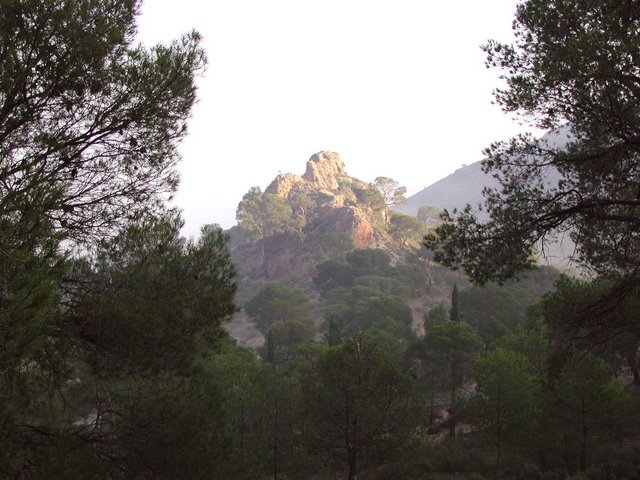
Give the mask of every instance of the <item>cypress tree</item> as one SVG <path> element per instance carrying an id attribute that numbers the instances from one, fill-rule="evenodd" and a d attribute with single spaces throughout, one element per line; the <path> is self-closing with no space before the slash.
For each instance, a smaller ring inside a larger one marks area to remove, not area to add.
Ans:
<path id="1" fill-rule="evenodd" d="M 450 315 L 450 320 L 454 322 L 460 322 L 459 313 L 459 307 L 458 290 L 457 285 L 455 283 L 452 291 L 451 302 L 451 308 L 449 313 Z"/>

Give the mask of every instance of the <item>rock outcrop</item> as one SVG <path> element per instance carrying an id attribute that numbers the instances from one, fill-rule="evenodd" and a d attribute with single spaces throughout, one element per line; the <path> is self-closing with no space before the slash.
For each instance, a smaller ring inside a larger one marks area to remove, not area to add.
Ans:
<path id="1" fill-rule="evenodd" d="M 341 179 L 347 176 L 345 171 L 344 164 L 336 152 L 321 151 L 313 155 L 307 163 L 306 170 L 302 178 L 316 187 L 320 189 L 335 190 L 339 187 Z"/>
<path id="2" fill-rule="evenodd" d="M 352 206 L 345 206 L 339 208 L 325 207 L 313 222 L 309 226 L 309 230 L 318 232 L 329 233 L 344 233 L 348 234 L 352 241 L 355 248 L 364 248 L 376 246 L 376 238 L 371 220 L 367 214 L 360 208 Z"/>
<path id="3" fill-rule="evenodd" d="M 305 180 L 298 175 L 290 173 L 278 175 L 267 188 L 264 192 L 277 195 L 286 198 L 293 189 L 299 188 L 305 184 Z"/>
<path id="4" fill-rule="evenodd" d="M 337 232 L 348 234 L 356 248 L 374 247 L 380 235 L 376 235 L 375 223 L 379 223 L 380 212 L 376 211 L 365 201 L 359 201 L 358 196 L 366 198 L 361 192 L 375 192 L 373 186 L 347 175 L 343 161 L 336 152 L 322 151 L 313 155 L 307 163 L 305 173 L 301 176 L 291 173 L 279 174 L 266 189 L 265 193 L 274 194 L 289 200 L 294 211 L 304 216 L 304 225 L 301 232 L 307 238 L 317 238 L 326 233 Z"/>
<path id="5" fill-rule="evenodd" d="M 322 191 L 326 193 L 336 191 L 340 186 L 342 181 L 349 178 L 345 171 L 344 164 L 337 153 L 333 152 L 324 151 L 314 154 L 307 163 L 305 173 L 301 176 L 290 173 L 280 174 L 275 178 L 265 191 L 267 193 L 272 193 L 284 197 L 289 197 L 292 191 L 296 192 L 303 190 L 308 192 L 317 191 Z"/>
<path id="6" fill-rule="evenodd" d="M 372 248 L 384 246 L 386 235 L 380 204 L 371 200 L 379 193 L 372 185 L 349 176 L 339 155 L 335 152 L 323 151 L 315 154 L 307 161 L 305 173 L 301 176 L 291 173 L 279 174 L 265 190 L 265 194 L 272 194 L 287 199 L 297 223 L 297 229 L 256 241 L 242 235 L 242 229 L 233 228 L 231 243 L 232 256 L 239 267 L 241 276 L 257 282 L 266 281 L 293 282 L 299 285 L 305 282 L 310 283 L 315 270 L 316 262 L 333 254 L 327 244 L 339 237 L 347 240 L 352 248 Z"/>

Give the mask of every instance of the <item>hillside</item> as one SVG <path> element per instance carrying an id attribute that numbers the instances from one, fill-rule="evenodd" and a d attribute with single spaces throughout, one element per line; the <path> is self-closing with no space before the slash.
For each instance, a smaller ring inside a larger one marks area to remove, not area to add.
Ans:
<path id="1" fill-rule="evenodd" d="M 253 302 L 261 289 L 275 285 L 287 298 L 306 297 L 305 316 L 315 324 L 316 339 L 325 342 L 333 335 L 345 335 L 354 329 L 370 328 L 409 340 L 413 332 L 421 334 L 425 314 L 436 307 L 448 309 L 454 283 L 464 288 L 469 284 L 463 275 L 433 263 L 421 244 L 426 225 L 412 217 L 388 211 L 381 192 L 373 185 L 349 176 L 338 154 L 324 151 L 310 157 L 303 175 L 288 173 L 278 175 L 264 191 L 256 187 L 250 189 L 238 206 L 238 225 L 229 230 L 231 255 L 238 272 L 238 293 L 235 301 L 242 309 L 228 326 L 230 333 L 243 344 L 258 348 L 263 345 L 268 326 L 258 329 L 244 307 Z M 453 203 L 456 192 L 468 191 L 475 185 L 480 163 L 457 171 L 430 191 L 450 194 Z M 538 295 L 550 288 L 551 283 L 535 280 L 526 288 Z M 526 305 L 521 305 L 515 309 L 522 313 Z M 273 295 L 266 294 L 265 299 L 273 300 Z M 554 272 L 542 274 L 554 278 Z M 505 295 L 496 291 L 498 299 Z"/>
<path id="2" fill-rule="evenodd" d="M 388 219 L 385 203 L 377 188 L 347 174 L 344 164 L 337 153 L 324 151 L 314 154 L 308 161 L 303 175 L 288 173 L 278 175 L 263 192 L 253 187 L 239 206 L 239 212 L 243 212 L 245 220 L 229 230 L 231 257 L 239 273 L 237 303 L 242 306 L 265 283 L 274 282 L 303 289 L 311 302 L 313 321 L 319 326 L 323 321 L 323 300 L 313 281 L 319 263 L 330 260 L 343 260 L 346 254 L 354 249 L 379 249 L 389 256 L 393 265 L 404 263 L 408 254 L 415 256 L 421 249 L 420 241 L 424 230 L 408 231 L 398 238 L 398 228 L 393 229 L 395 217 Z M 412 301 L 411 305 L 417 327 L 421 325 L 422 316 L 429 305 L 447 299 L 451 285 L 432 281 L 428 298 Z M 230 332 L 243 342 L 255 346 L 262 344 L 262 337 L 242 311 L 229 326 Z M 434 279 L 434 271 L 445 270 L 418 259 L 421 270 L 431 270 L 424 274 Z M 260 233 L 260 224 L 271 226 Z"/>
<path id="3" fill-rule="evenodd" d="M 494 178 L 483 173 L 481 167 L 481 160 L 469 165 L 463 166 L 450 175 L 440 180 L 409 197 L 406 204 L 394 206 L 394 210 L 409 215 L 417 215 L 418 209 L 424 205 L 430 205 L 449 210 L 464 207 L 467 203 L 475 206 L 482 203 L 484 199 L 482 192 L 485 187 L 497 187 L 498 183 Z"/>
<path id="4" fill-rule="evenodd" d="M 499 184 L 496 179 L 482 171 L 482 161 L 477 161 L 469 165 L 465 165 L 446 177 L 434 183 L 408 198 L 406 204 L 393 207 L 398 211 L 410 215 L 416 215 L 420 206 L 430 205 L 451 211 L 453 208 L 462 209 L 467 203 L 475 207 L 485 201 L 482 192 L 485 187 L 496 188 Z M 571 139 L 570 127 L 566 126 L 547 133 L 539 139 L 539 143 L 549 148 L 559 148 L 565 146 Z M 549 186 L 555 185 L 560 177 L 556 170 L 547 172 L 546 179 Z"/>
<path id="5" fill-rule="evenodd" d="M 450 211 L 454 209 L 460 210 L 469 204 L 477 211 L 479 218 L 484 220 L 488 218 L 486 210 L 478 211 L 478 205 L 484 204 L 484 198 L 482 193 L 485 188 L 499 188 L 499 183 L 493 176 L 485 174 L 482 170 L 482 161 L 477 161 L 471 164 L 463 166 L 450 175 L 434 183 L 408 198 L 406 204 L 393 206 L 393 209 L 404 214 L 416 216 L 420 206 L 433 206 Z M 576 266 L 569 261 L 569 257 L 575 254 L 575 245 L 567 234 L 557 239 L 549 239 L 545 243 L 545 255 L 540 256 L 540 263 L 556 266 L 564 270 L 574 270 Z M 549 149 L 565 147 L 571 140 L 571 131 L 567 126 L 550 132 L 540 138 L 539 143 Z M 546 171 L 545 181 L 549 188 L 553 188 L 560 179 L 559 173 L 555 169 Z"/>

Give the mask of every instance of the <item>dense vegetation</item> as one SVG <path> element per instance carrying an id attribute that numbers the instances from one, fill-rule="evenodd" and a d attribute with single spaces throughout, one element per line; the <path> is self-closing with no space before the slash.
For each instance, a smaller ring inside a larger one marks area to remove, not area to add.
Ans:
<path id="1" fill-rule="evenodd" d="M 6 0 L 0 18 L 0 477 L 18 479 L 389 479 L 632 479 L 640 477 L 640 345 L 637 241 L 638 211 L 638 30 L 640 11 L 633 1 L 525 1 L 517 8 L 515 45 L 487 44 L 488 64 L 507 69 L 507 87 L 495 94 L 503 108 L 530 116 L 546 128 L 569 122 L 574 136 L 568 148 L 560 149 L 522 138 L 490 148 L 486 169 L 497 173 L 504 189 L 488 193 L 489 222 L 481 223 L 469 209 L 433 223 L 433 208 L 423 208 L 418 220 L 394 214 L 388 208 L 404 199 L 404 188 L 385 176 L 366 187 L 343 178 L 347 202 L 365 204 L 393 249 L 354 248 L 349 238 L 331 232 L 306 247 L 303 227 L 315 219 L 309 212 L 314 199 L 300 194 L 292 201 L 253 188 L 238 207 L 238 221 L 260 250 L 260 269 L 265 270 L 267 238 L 289 239 L 318 253 L 313 284 L 300 287 L 265 281 L 242 305 L 266 339 L 260 351 L 238 346 L 222 326 L 237 310 L 235 276 L 224 231 L 205 225 L 196 240 L 180 238 L 181 216 L 165 204 L 176 185 L 177 146 L 195 97 L 194 78 L 205 64 L 197 33 L 149 50 L 133 44 L 138 2 L 102 0 Z M 512 280 L 518 270 L 533 267 L 532 250 L 550 231 L 566 228 L 575 240 L 580 263 L 593 274 L 583 281 L 539 266 Z M 418 326 L 414 308 L 437 284 L 451 295 L 432 304 Z M 539 173 L 550 165 L 563 175 L 556 186 L 544 186 Z M 430 251 L 412 251 L 410 243 L 435 224 L 426 241 Z M 474 283 L 433 263 L 433 259 L 462 269 Z"/>
<path id="2" fill-rule="evenodd" d="M 206 62 L 197 34 L 187 35 L 170 45 L 147 50 L 132 43 L 137 2 L 85 1 L 51 2 L 12 0 L 2 3 L 0 19 L 0 425 L 0 475 L 4 478 L 151 478 L 166 477 L 211 478 L 228 448 L 223 393 L 202 359 L 225 335 L 222 324 L 234 311 L 234 274 L 220 229 L 204 228 L 197 242 L 180 238 L 181 218 L 166 207 L 165 199 L 176 187 L 177 142 L 185 135 L 185 123 L 195 98 L 194 78 Z"/>

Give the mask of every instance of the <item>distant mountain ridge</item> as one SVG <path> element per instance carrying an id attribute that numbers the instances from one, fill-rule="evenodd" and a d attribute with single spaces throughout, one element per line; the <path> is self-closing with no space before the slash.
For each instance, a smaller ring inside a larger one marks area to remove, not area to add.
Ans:
<path id="1" fill-rule="evenodd" d="M 482 161 L 478 161 L 470 165 L 465 165 L 446 177 L 425 188 L 421 191 L 407 198 L 407 204 L 394 206 L 394 210 L 409 215 L 417 215 L 418 209 L 424 205 L 430 205 L 449 210 L 464 207 L 467 203 L 473 206 L 483 203 L 484 199 L 482 192 L 485 187 L 498 187 L 497 179 L 485 174 L 482 170 Z"/>
<path id="2" fill-rule="evenodd" d="M 460 168 L 448 176 L 434 183 L 408 198 L 406 204 L 394 206 L 394 210 L 406 214 L 415 216 L 422 205 L 430 205 L 451 211 L 453 208 L 462 209 L 467 203 L 474 207 L 485 202 L 482 192 L 485 187 L 495 188 L 500 186 L 498 181 L 490 175 L 485 174 L 482 170 L 482 160 Z M 540 138 L 539 142 L 543 143 L 550 148 L 561 148 L 567 145 L 572 139 L 572 134 L 569 127 L 565 126 L 552 131 Z M 547 178 L 548 185 L 554 185 L 559 179 L 557 172 L 550 172 Z"/>
<path id="3" fill-rule="evenodd" d="M 484 205 L 484 197 L 482 193 L 485 187 L 496 188 L 500 186 L 498 181 L 491 175 L 485 174 L 482 170 L 482 159 L 469 165 L 460 168 L 450 175 L 434 183 L 408 198 L 406 204 L 393 206 L 393 209 L 404 214 L 416 216 L 419 208 L 425 205 L 433 206 L 451 211 L 455 208 L 461 211 L 468 203 L 477 211 L 479 205 Z M 576 253 L 574 244 L 568 235 L 564 235 L 556 242 L 549 241 L 545 242 L 546 257 L 540 259 L 542 263 L 553 265 L 562 269 L 571 270 L 575 268 L 568 259 Z M 573 135 L 569 126 L 565 126 L 547 133 L 538 140 L 548 148 L 563 148 L 572 141 Z M 550 189 L 555 186 L 560 178 L 559 173 L 554 169 L 547 171 L 546 182 Z M 479 213 L 479 219 L 484 220 L 489 219 L 485 210 Z"/>

